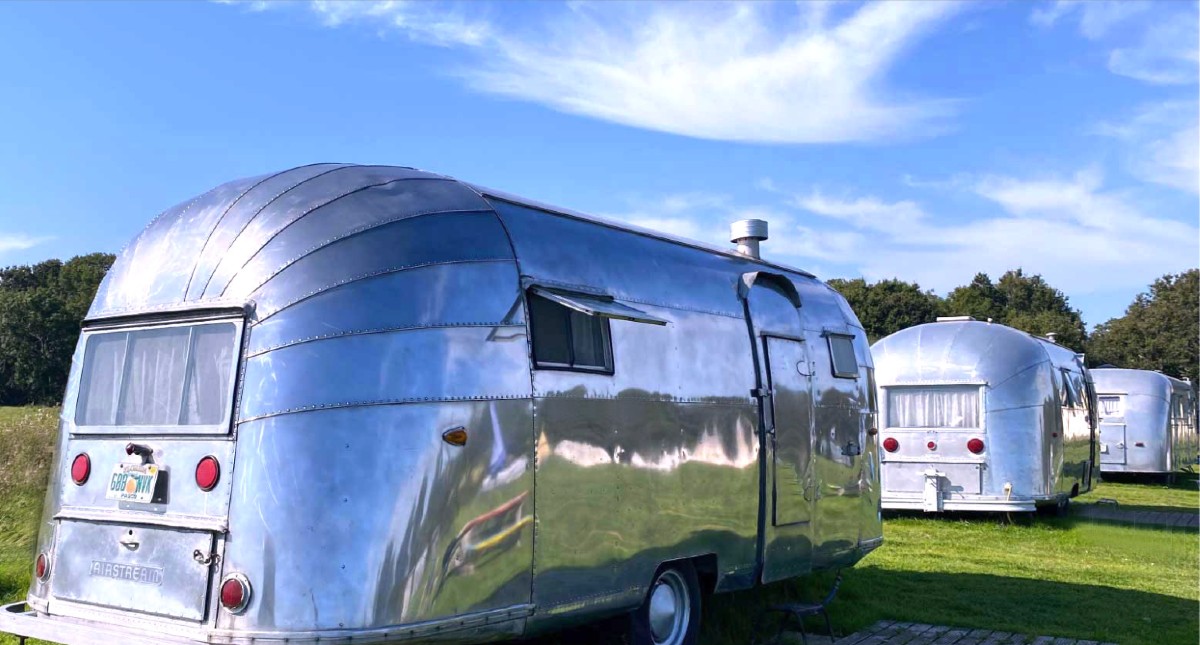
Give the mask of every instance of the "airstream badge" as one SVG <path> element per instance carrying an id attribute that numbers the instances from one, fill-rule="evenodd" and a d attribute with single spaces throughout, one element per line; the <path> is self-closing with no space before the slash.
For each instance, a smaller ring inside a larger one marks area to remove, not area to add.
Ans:
<path id="1" fill-rule="evenodd" d="M 137 583 L 162 586 L 163 581 L 163 569 L 154 567 L 148 567 L 101 561 L 93 561 L 88 575 L 129 581 Z"/>
<path id="2" fill-rule="evenodd" d="M 117 465 L 111 477 L 109 485 L 105 495 L 107 499 L 113 499 L 121 501 L 148 503 L 152 501 L 158 477 L 160 471 L 158 466 L 151 464 L 134 464 L 122 463 Z"/>

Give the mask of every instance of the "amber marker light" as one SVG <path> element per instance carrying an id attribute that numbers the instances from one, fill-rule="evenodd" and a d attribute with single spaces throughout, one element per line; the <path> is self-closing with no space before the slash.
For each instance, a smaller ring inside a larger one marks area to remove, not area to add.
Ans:
<path id="1" fill-rule="evenodd" d="M 442 436 L 442 437 L 445 442 L 451 445 L 458 446 L 464 446 L 467 442 L 468 434 L 465 428 L 461 426 L 445 431 Z"/>

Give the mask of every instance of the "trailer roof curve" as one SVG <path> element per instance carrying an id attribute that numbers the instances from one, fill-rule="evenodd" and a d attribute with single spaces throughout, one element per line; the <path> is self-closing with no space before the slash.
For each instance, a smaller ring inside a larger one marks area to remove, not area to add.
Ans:
<path id="1" fill-rule="evenodd" d="M 473 227 L 477 239 L 490 234 L 488 257 L 473 260 L 514 260 L 513 248 L 489 198 L 607 227 L 812 278 L 812 274 L 788 266 L 745 257 L 733 251 L 540 203 L 411 167 L 321 163 L 232 181 L 159 213 L 122 251 L 100 287 L 87 317 L 88 321 L 196 309 L 241 308 L 256 299 L 285 270 L 328 245 L 378 229 L 433 214 L 489 216 L 496 226 Z M 438 231 L 416 231 L 412 234 L 432 234 Z"/>
<path id="2" fill-rule="evenodd" d="M 1184 393 L 1193 391 L 1190 383 L 1156 371 L 1109 367 L 1107 368 L 1093 368 L 1091 372 L 1097 392 L 1103 394 L 1114 393 L 1151 396 L 1169 401 L 1172 392 Z"/>
<path id="3" fill-rule="evenodd" d="M 904 383 L 998 383 L 1036 365 L 1046 362 L 1065 367 L 1077 365 L 1077 355 L 1069 349 L 1001 324 L 967 320 L 956 320 L 921 324 L 901 330 L 877 341 L 871 348 L 881 384 Z"/>

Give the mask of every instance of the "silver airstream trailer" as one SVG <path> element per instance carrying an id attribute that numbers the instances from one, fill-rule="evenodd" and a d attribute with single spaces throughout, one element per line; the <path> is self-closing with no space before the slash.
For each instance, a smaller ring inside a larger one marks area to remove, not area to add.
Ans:
<path id="1" fill-rule="evenodd" d="M 1100 461 L 1103 472 L 1122 473 L 1167 474 L 1194 468 L 1199 448 L 1196 421 L 1196 396 L 1190 383 L 1153 371 L 1110 368 L 1096 368 L 1091 371 L 1099 401 L 1100 433 Z"/>
<path id="2" fill-rule="evenodd" d="M 882 506 L 887 509 L 1024 512 L 1046 505 L 1065 507 L 1069 498 L 1091 489 L 1095 462 L 1095 435 L 1091 412 L 1095 398 L 1081 356 L 1050 341 L 998 324 L 975 321 L 968 317 L 951 317 L 901 330 L 873 344 L 881 418 Z"/>
<path id="3" fill-rule="evenodd" d="M 61 642 L 364 643 L 438 639 L 476 641 L 532 634 L 607 614 L 630 612 L 634 643 L 679 644 L 695 641 L 701 596 L 852 564 L 881 543 L 872 364 L 864 330 L 842 297 L 809 274 L 757 259 L 766 224 L 753 219 L 734 227 L 739 250 L 721 250 L 601 221 L 409 168 L 326 164 L 232 182 L 162 213 L 122 252 L 96 295 L 74 357 L 28 600 L 0 611 L 0 630 Z"/>

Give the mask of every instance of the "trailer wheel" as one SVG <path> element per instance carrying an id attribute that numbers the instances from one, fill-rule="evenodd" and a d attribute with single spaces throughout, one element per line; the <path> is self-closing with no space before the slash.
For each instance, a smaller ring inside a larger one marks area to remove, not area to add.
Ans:
<path id="1" fill-rule="evenodd" d="M 695 645 L 698 639 L 700 615 L 701 591 L 698 578 L 693 565 L 686 560 L 663 566 L 657 573 L 642 606 L 633 613 L 631 620 L 630 638 L 632 645 Z"/>

